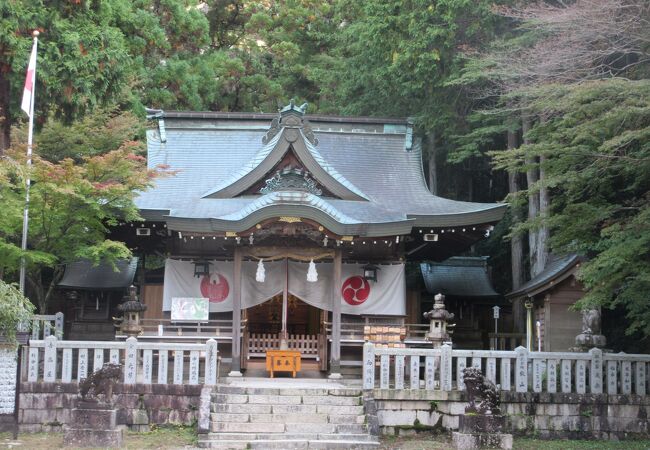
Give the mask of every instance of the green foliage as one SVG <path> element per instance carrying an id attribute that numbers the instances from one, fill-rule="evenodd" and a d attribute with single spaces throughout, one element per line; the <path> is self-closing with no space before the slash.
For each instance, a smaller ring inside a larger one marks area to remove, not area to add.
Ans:
<path id="1" fill-rule="evenodd" d="M 123 243 L 107 240 L 105 236 L 109 227 L 121 221 L 139 221 L 139 213 L 133 201 L 137 191 L 146 189 L 159 171 L 146 169 L 144 157 L 138 155 L 142 145 L 128 140 L 129 135 L 124 135 L 118 145 L 114 128 L 110 126 L 95 129 L 93 137 L 75 134 L 92 127 L 84 122 L 67 127 L 59 123 L 53 123 L 41 132 L 42 142 L 34 159 L 31 173 L 30 210 L 28 249 L 25 255 L 28 269 L 28 283 L 43 313 L 48 300 L 62 273 L 64 265 L 79 258 L 87 258 L 95 262 L 102 260 L 110 262 L 130 256 L 130 251 Z M 3 204 L 3 217 L 0 221 L 0 269 L 15 273 L 21 260 L 20 241 L 24 195 L 25 159 L 23 146 L 17 143 L 0 162 L 0 198 Z M 75 159 L 67 157 L 59 161 L 51 162 L 40 156 L 41 151 L 47 156 L 55 155 L 62 148 L 53 136 L 65 136 L 75 144 L 68 150 Z M 117 114 L 111 119 L 122 124 L 121 129 L 137 130 L 140 123 L 128 114 Z M 96 142 L 113 143 L 102 152 L 91 145 Z M 100 117 L 90 116 L 86 121 L 91 124 L 103 121 Z"/>
<path id="2" fill-rule="evenodd" d="M 34 305 L 25 297 L 21 293 L 16 286 L 12 285 L 0 280 L 0 335 L 6 340 L 11 343 L 15 343 L 18 325 L 22 323 L 29 323 L 34 311 Z"/>
<path id="3" fill-rule="evenodd" d="M 650 287 L 650 80 L 635 81 L 612 79 L 568 86 L 549 85 L 531 92 L 530 111 L 547 116 L 547 120 L 535 126 L 528 135 L 532 142 L 515 151 L 501 153 L 496 157 L 500 167 L 523 167 L 527 157 L 542 155 L 546 157 L 544 166 L 547 176 L 545 183 L 552 191 L 552 213 L 548 221 L 552 231 L 552 247 L 559 252 L 575 252 L 591 258 L 582 265 L 579 275 L 588 292 L 579 306 L 600 305 L 607 307 L 624 306 L 628 312 L 629 332 L 639 330 L 650 336 L 650 311 L 647 307 L 647 293 Z"/>

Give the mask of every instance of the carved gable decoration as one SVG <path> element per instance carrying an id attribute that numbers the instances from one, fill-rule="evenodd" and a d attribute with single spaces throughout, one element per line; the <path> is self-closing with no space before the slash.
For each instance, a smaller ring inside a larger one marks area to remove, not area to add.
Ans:
<path id="1" fill-rule="evenodd" d="M 311 178 L 309 172 L 303 169 L 293 168 L 287 168 L 277 171 L 273 177 L 265 181 L 265 186 L 261 188 L 259 192 L 263 194 L 267 194 L 278 191 L 299 191 L 308 192 L 317 196 L 322 196 L 322 189 L 320 189 L 316 181 Z"/>
<path id="2" fill-rule="evenodd" d="M 318 140 L 315 136 L 311 127 L 308 121 L 305 117 L 307 106 L 307 102 L 298 107 L 296 107 L 292 98 L 289 105 L 279 111 L 278 116 L 272 120 L 271 126 L 262 140 L 263 144 L 266 144 L 272 140 L 284 127 L 302 129 L 304 135 L 307 140 L 314 145 L 318 145 Z"/>

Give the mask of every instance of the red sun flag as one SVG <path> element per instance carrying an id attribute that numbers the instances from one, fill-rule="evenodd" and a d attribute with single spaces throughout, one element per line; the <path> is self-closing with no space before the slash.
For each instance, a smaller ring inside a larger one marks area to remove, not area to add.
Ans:
<path id="1" fill-rule="evenodd" d="M 21 109 L 26 113 L 31 116 L 34 96 L 34 92 L 36 68 L 36 62 L 37 44 L 34 42 L 28 66 L 25 82 L 21 106 Z"/>

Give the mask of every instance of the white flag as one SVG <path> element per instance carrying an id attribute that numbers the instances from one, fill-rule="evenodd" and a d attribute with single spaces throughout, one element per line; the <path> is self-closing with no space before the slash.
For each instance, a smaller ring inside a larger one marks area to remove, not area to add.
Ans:
<path id="1" fill-rule="evenodd" d="M 37 44 L 35 40 L 31 53 L 26 76 L 21 107 L 21 108 L 26 114 L 31 115 L 32 113 L 32 105 L 34 97 L 35 83 L 36 65 Z"/>

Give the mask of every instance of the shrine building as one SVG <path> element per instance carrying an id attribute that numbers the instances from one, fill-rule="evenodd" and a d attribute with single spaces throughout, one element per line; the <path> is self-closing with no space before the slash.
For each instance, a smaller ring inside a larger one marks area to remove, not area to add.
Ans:
<path id="1" fill-rule="evenodd" d="M 216 337 L 223 360 L 233 377 L 255 367 L 269 350 L 286 349 L 301 353 L 304 370 L 322 371 L 337 377 L 345 366 L 361 360 L 362 343 L 367 339 L 389 346 L 429 346 L 424 337 L 427 325 L 422 323 L 419 299 L 406 288 L 406 267 L 409 262 L 442 261 L 464 251 L 488 234 L 504 214 L 506 204 L 460 202 L 431 195 L 425 183 L 420 142 L 414 135 L 411 122 L 401 119 L 307 115 L 306 106 L 298 107 L 292 103 L 276 114 L 148 111 L 152 127 L 147 131 L 148 168 L 163 166 L 175 174 L 156 179 L 154 187 L 138 195 L 136 203 L 145 222 L 121 225 L 115 233 L 128 244 L 147 270 L 139 279 L 141 299 L 149 306 L 142 321 L 145 330 L 139 339 L 189 339 Z"/>

